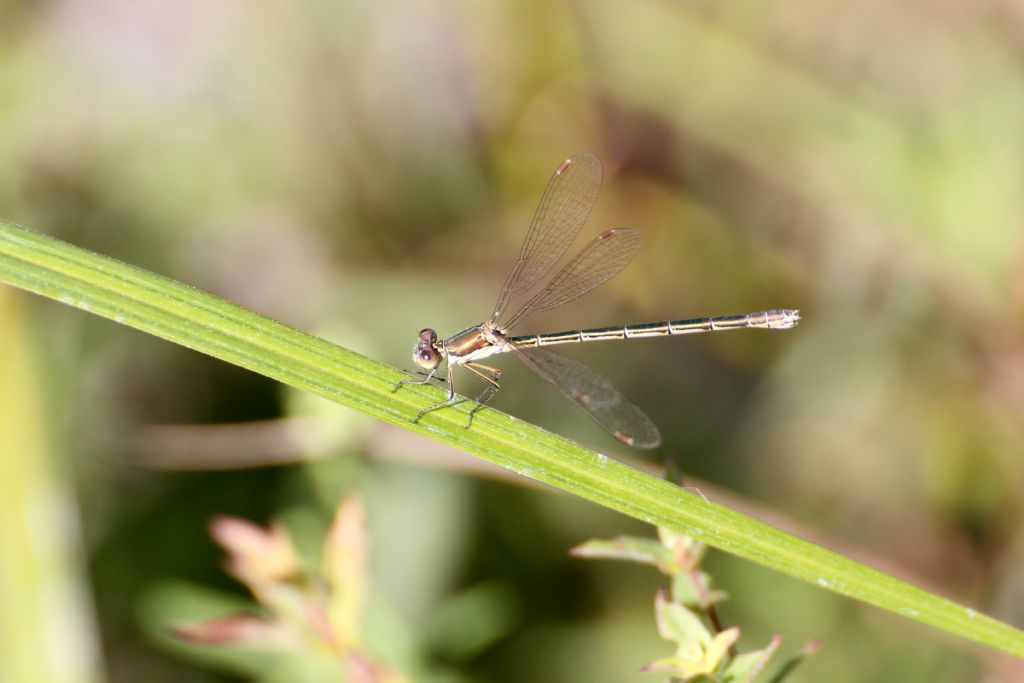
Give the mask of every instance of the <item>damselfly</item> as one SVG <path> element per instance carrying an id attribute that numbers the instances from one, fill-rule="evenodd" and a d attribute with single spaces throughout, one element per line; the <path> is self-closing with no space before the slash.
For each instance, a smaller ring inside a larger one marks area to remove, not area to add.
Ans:
<path id="1" fill-rule="evenodd" d="M 559 164 L 541 199 L 517 261 L 502 288 L 493 313 L 488 320 L 440 341 L 434 329 L 422 329 L 412 357 L 425 372 L 424 378 L 403 380 L 395 386 L 395 392 L 404 384 L 425 384 L 436 376 L 443 360 L 446 364 L 448 399 L 420 410 L 414 422 L 429 412 L 458 403 L 452 369 L 462 366 L 487 383 L 468 419 L 498 392 L 501 370 L 479 362 L 492 355 L 510 352 L 587 412 L 596 422 L 622 442 L 638 448 L 654 448 L 660 444 L 660 432 L 646 414 L 626 398 L 609 380 L 576 360 L 540 348 L 554 345 L 620 339 L 668 336 L 744 328 L 789 329 L 801 319 L 796 309 L 767 310 L 755 313 L 510 337 L 509 331 L 529 315 L 559 307 L 587 293 L 618 274 L 634 256 L 640 247 L 640 232 L 623 227 L 605 231 L 588 244 L 542 288 L 526 300 L 512 315 L 504 317 L 509 305 L 519 297 L 527 295 L 562 256 L 577 236 L 596 200 L 603 176 L 600 161 L 591 154 L 578 154 Z"/>

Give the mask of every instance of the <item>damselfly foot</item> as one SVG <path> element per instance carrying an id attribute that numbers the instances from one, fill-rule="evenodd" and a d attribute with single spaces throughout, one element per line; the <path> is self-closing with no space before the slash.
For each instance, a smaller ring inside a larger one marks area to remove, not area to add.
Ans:
<path id="1" fill-rule="evenodd" d="M 453 407 L 467 400 L 466 398 L 457 395 L 446 400 L 420 410 L 412 421 L 413 424 L 417 424 L 422 417 L 428 413 L 447 407 Z"/>
<path id="2" fill-rule="evenodd" d="M 412 378 L 408 378 L 398 381 L 390 393 L 396 393 L 402 386 L 407 384 L 412 385 L 422 385 L 427 384 L 434 379 L 444 383 L 443 379 L 439 377 L 435 377 L 436 371 L 427 372 L 421 371 L 404 371 Z"/>

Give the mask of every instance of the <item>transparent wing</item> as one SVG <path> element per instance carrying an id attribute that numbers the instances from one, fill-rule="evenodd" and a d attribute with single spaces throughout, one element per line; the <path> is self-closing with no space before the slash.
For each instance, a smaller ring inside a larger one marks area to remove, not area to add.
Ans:
<path id="1" fill-rule="evenodd" d="M 596 200 L 602 179 L 601 162 L 592 154 L 577 154 L 563 161 L 547 185 L 523 244 L 519 258 L 506 280 L 491 319 L 497 321 L 513 298 L 531 289 L 563 255 L 578 234 Z"/>
<path id="2" fill-rule="evenodd" d="M 569 357 L 540 349 L 524 350 L 517 349 L 517 356 L 531 369 L 554 385 L 566 396 L 574 401 L 600 425 L 620 441 L 636 448 L 649 449 L 657 448 L 661 441 L 659 430 L 642 410 L 632 403 L 606 378 L 587 366 Z"/>
<path id="3" fill-rule="evenodd" d="M 627 228 L 617 228 L 605 232 L 597 237 L 559 271 L 549 284 L 532 298 L 506 322 L 505 329 L 511 329 L 517 323 L 529 315 L 561 306 L 583 295 L 615 276 L 629 263 L 640 247 L 641 237 L 638 231 Z"/>

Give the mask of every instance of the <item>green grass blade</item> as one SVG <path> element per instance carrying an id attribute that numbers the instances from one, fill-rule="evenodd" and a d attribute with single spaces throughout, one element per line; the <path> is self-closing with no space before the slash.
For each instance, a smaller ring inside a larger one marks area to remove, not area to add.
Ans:
<path id="1" fill-rule="evenodd" d="M 54 455 L 43 390 L 42 361 L 32 335 L 24 298 L 15 290 L 0 286 L 0 550 L 0 681 L 32 681 L 38 683 L 98 683 L 102 678 L 97 659 L 99 650 L 88 591 L 79 569 L 81 541 L 78 524 L 68 522 L 74 514 L 73 491 Z"/>
<path id="2" fill-rule="evenodd" d="M 469 430 L 464 428 L 467 407 L 430 413 L 418 424 L 411 423 L 419 409 L 438 400 L 443 391 L 436 387 L 408 387 L 392 395 L 391 388 L 405 375 L 399 370 L 352 352 L 185 285 L 0 220 L 0 280 L 83 309 L 306 390 L 404 428 L 434 438 L 516 472 L 642 520 L 689 534 L 715 547 L 843 595 L 860 600 L 998 650 L 1024 657 L 1024 632 L 712 502 L 658 478 L 622 464 L 541 429 L 494 410 L 480 411 Z"/>

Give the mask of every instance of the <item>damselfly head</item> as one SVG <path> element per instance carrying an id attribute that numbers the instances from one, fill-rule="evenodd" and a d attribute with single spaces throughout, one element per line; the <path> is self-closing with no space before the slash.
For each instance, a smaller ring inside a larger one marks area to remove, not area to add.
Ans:
<path id="1" fill-rule="evenodd" d="M 433 329 L 425 328 L 419 332 L 419 340 L 414 349 L 413 356 L 414 363 L 427 370 L 433 370 L 439 366 L 441 359 L 441 354 L 437 346 L 437 334 Z"/>

